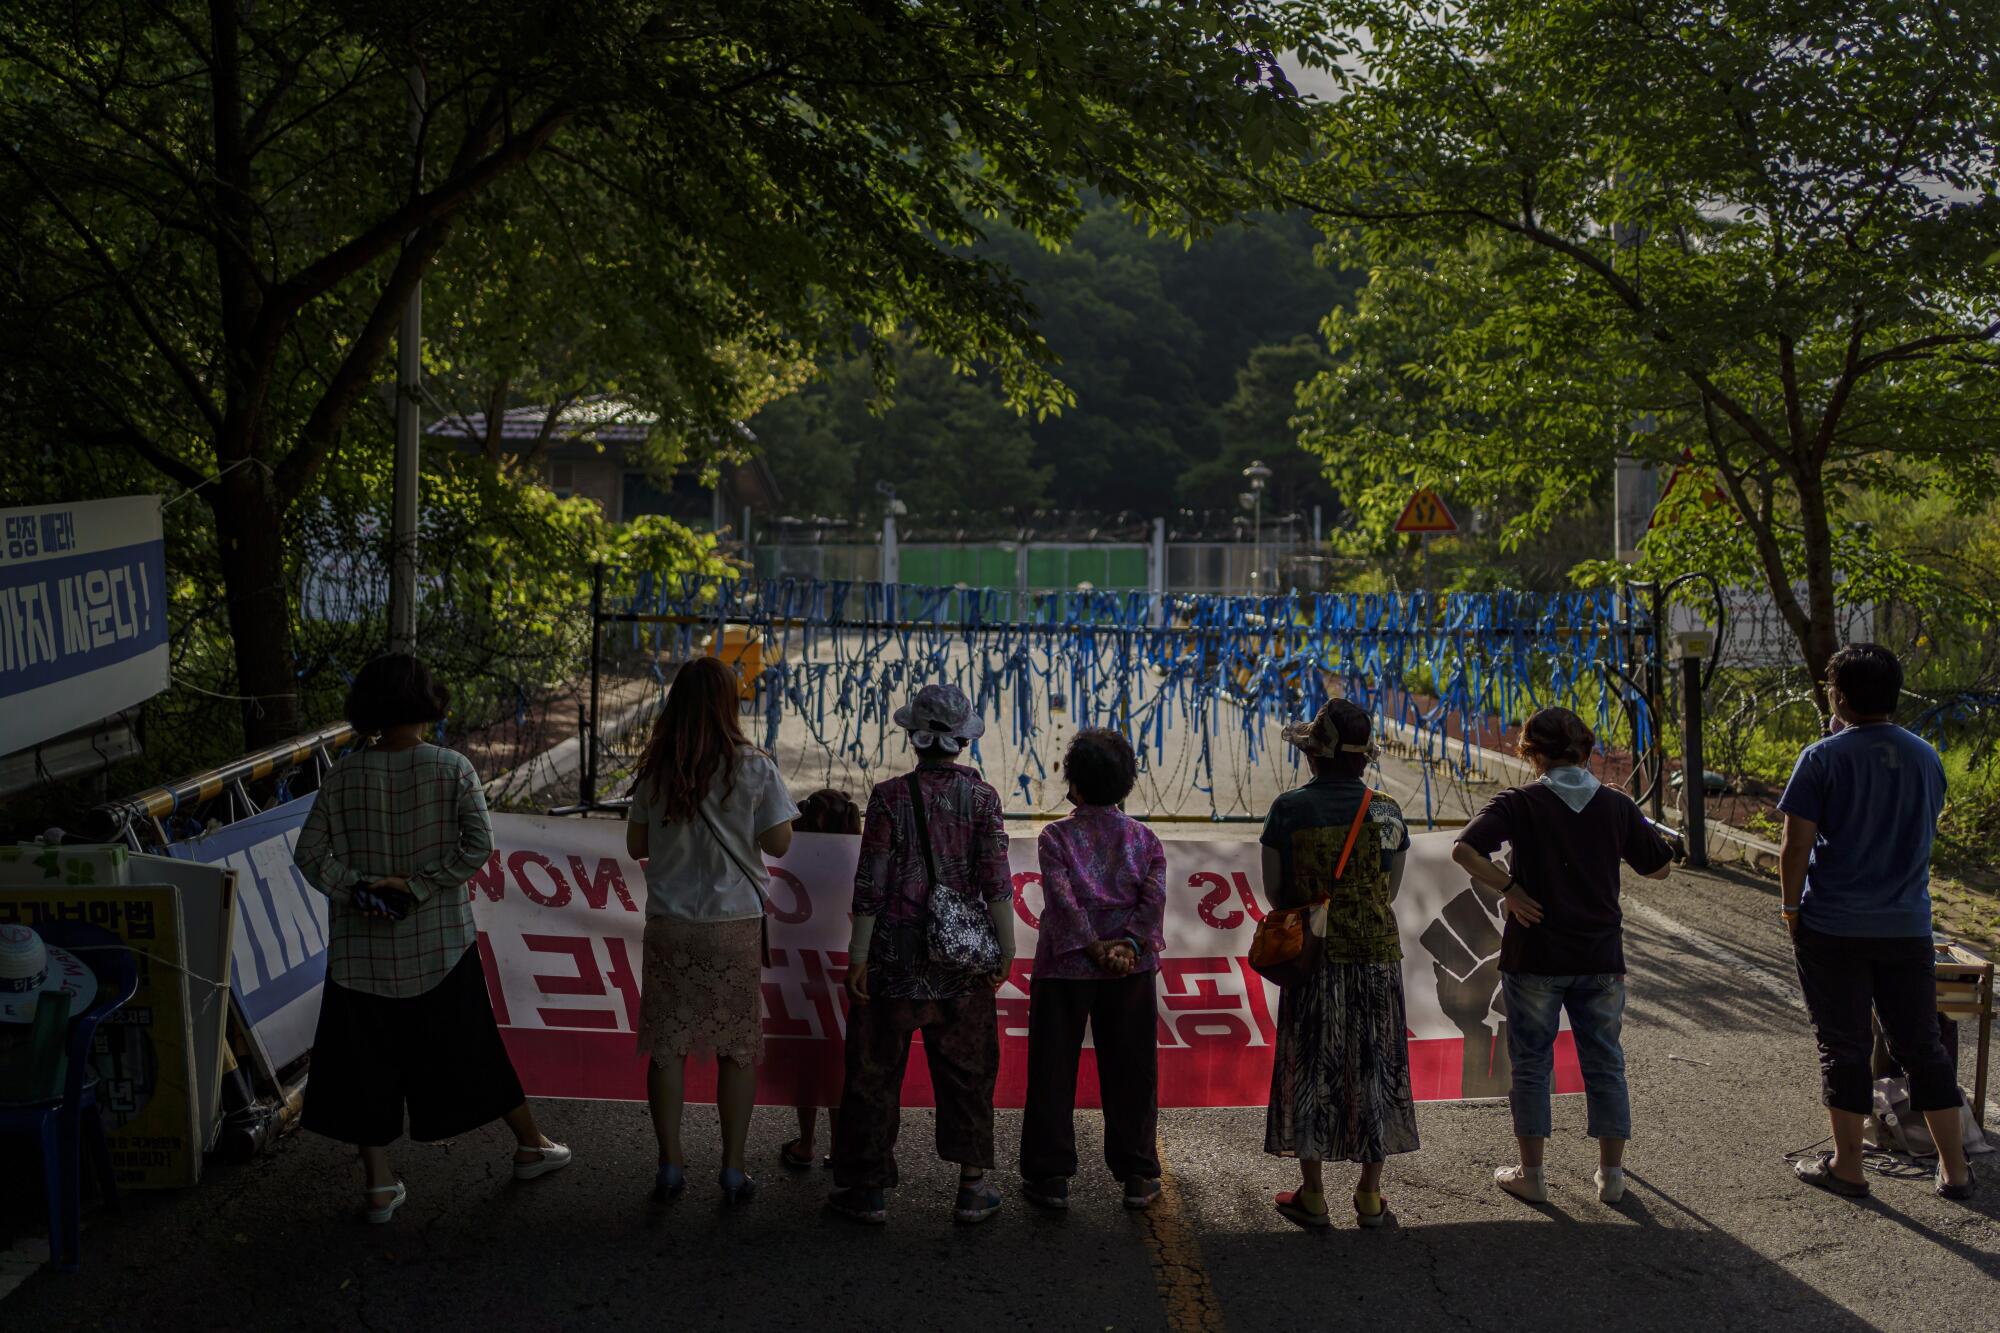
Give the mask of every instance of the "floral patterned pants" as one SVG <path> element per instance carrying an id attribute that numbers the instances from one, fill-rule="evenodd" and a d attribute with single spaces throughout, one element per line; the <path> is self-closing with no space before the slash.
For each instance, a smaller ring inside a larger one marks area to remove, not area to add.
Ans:
<path id="1" fill-rule="evenodd" d="M 841 1187 L 894 1187 L 899 1181 L 894 1150 L 899 1131 L 901 1094 L 912 1038 L 920 1030 L 935 1096 L 937 1153 L 941 1159 L 977 1169 L 994 1166 L 993 1101 L 999 1063 L 996 1011 L 992 992 L 982 986 L 971 994 L 944 1000 L 880 998 L 851 1006 L 845 1048 L 845 1078 L 834 1166 L 836 1184 Z"/>

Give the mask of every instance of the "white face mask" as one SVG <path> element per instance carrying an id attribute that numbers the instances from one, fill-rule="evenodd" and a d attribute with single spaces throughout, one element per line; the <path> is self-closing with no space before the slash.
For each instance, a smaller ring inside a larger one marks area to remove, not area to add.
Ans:
<path id="1" fill-rule="evenodd" d="M 1596 776 L 1581 766 L 1565 765 L 1550 769 L 1537 780 L 1554 790 L 1572 811 L 1580 813 L 1589 802 L 1602 784 Z"/>

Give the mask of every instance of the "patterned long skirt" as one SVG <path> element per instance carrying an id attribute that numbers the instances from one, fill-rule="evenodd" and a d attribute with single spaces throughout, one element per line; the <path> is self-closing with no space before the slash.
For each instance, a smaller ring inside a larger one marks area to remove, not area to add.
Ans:
<path id="1" fill-rule="evenodd" d="M 1356 964 L 1328 962 L 1303 984 L 1282 990 L 1278 1015 L 1265 1150 L 1272 1155 L 1318 1161 L 1378 1162 L 1418 1148 L 1400 964 Z"/>

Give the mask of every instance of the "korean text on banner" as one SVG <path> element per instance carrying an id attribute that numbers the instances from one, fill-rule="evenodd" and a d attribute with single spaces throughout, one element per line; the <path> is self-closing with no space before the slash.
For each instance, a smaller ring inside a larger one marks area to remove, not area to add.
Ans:
<path id="1" fill-rule="evenodd" d="M 238 1011 L 252 1038 L 253 1054 L 262 1065 L 259 1074 L 268 1079 L 311 1048 L 326 969 L 329 932 L 328 899 L 308 886 L 293 862 L 293 849 L 313 798 L 306 795 L 202 836 L 173 844 L 167 851 L 185 860 L 228 867 L 237 873 L 237 896 L 233 944 L 229 954 L 231 991 Z"/>
<path id="2" fill-rule="evenodd" d="M 84 923 L 104 929 L 124 942 L 134 955 L 139 985 L 131 1000 L 101 1023 L 91 1063 L 99 1078 L 98 1104 L 107 1119 L 113 1165 L 120 1188 L 158 1188 L 192 1185 L 200 1179 L 203 1145 L 197 1129 L 197 1076 L 190 1021 L 190 994 L 178 889 L 162 885 L 87 887 L 52 882 L 38 887 L 0 887 L 0 923 L 38 926 L 48 921 Z"/>
<path id="3" fill-rule="evenodd" d="M 641 867 L 625 858 L 620 824 L 504 815 L 494 817 L 496 850 L 471 887 L 493 1004 L 519 1071 L 531 1095 L 625 1099 L 643 1097 L 643 1062 L 635 1047 L 645 892 Z M 1160 1099 L 1163 1106 L 1263 1105 L 1269 1086 L 1278 993 L 1247 965 L 1249 942 L 1264 911 L 1256 843 L 1168 839 L 1167 945 L 1159 982 Z M 1423 1101 L 1502 1095 L 1510 1082 L 1498 970 L 1500 924 L 1450 859 L 1451 833 L 1416 836 L 1395 908 L 1402 945 L 1413 1091 Z M 800 834 L 785 859 L 771 863 L 771 965 L 763 975 L 765 1050 L 758 1097 L 767 1104 L 833 1104 L 841 1082 L 847 919 L 858 838 Z M 1018 1107 L 1025 1093 L 1028 989 L 1042 897 L 1034 836 L 1010 839 L 1020 960 L 999 994 L 1002 1058 L 996 1102 Z M 1556 1091 L 1581 1091 L 1573 1045 L 1566 1031 L 1557 1045 Z M 905 1100 L 929 1105 L 927 1069 L 913 1060 Z M 690 1070 L 690 1093 L 708 1096 L 713 1066 L 698 1061 Z M 1095 1068 L 1086 1060 L 1078 1088 L 1082 1105 L 1096 1104 Z"/>
<path id="4" fill-rule="evenodd" d="M 96 721 L 157 694 L 169 685 L 164 543 L 159 497 L 144 496 L 0 510 L 0 754 L 8 754 Z"/>
<path id="5" fill-rule="evenodd" d="M 220 1124 L 219 1100 L 226 1033 L 227 994 L 203 982 L 222 977 L 230 956 L 236 878 L 229 870 L 133 853 L 118 844 L 45 846 L 37 843 L 0 847 L 0 888 L 60 886 L 77 887 L 139 884 L 171 884 L 180 888 L 186 964 L 194 981 L 189 990 L 189 1014 L 195 1063 L 202 1148 L 212 1147 Z"/>

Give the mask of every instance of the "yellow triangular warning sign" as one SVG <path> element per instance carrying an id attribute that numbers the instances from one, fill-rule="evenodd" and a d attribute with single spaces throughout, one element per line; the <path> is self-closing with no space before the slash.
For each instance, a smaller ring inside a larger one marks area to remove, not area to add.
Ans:
<path id="1" fill-rule="evenodd" d="M 1684 461 L 1675 467 L 1648 521 L 1647 530 L 1680 522 L 1690 509 L 1722 507 L 1728 505 L 1728 499 L 1708 469 Z"/>
<path id="2" fill-rule="evenodd" d="M 1395 532 L 1424 534 L 1457 533 L 1458 526 L 1447 508 L 1433 490 L 1423 487 L 1415 493 L 1405 507 L 1393 528 Z"/>

